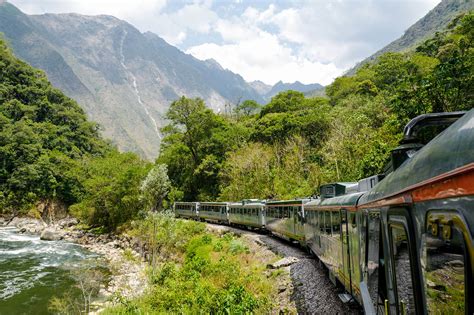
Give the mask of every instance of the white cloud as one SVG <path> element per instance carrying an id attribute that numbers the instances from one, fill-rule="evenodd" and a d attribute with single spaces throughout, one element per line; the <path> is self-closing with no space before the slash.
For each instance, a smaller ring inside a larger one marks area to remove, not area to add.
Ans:
<path id="1" fill-rule="evenodd" d="M 149 15 L 159 12 L 166 6 L 167 0 L 86 0 L 45 0 L 41 1 L 21 0 L 9 0 L 14 4 L 19 6 L 24 13 L 33 14 L 41 14 L 46 12 L 53 13 L 72 13 L 70 12 L 92 15 L 106 14 L 115 16 L 122 19 L 131 20 L 136 20 L 141 14 Z"/>
<path id="2" fill-rule="evenodd" d="M 234 35 L 231 39 L 239 38 L 238 43 L 233 43 L 218 45 L 214 43 L 208 43 L 192 47 L 187 52 L 202 60 L 213 58 L 220 63 L 223 67 L 240 74 L 248 81 L 259 80 L 271 84 L 273 84 L 280 80 L 287 82 L 300 81 L 306 83 L 310 83 L 319 82 L 323 84 L 329 84 L 334 78 L 342 73 L 343 69 L 339 69 L 333 64 L 324 64 L 317 62 L 310 61 L 309 59 L 295 55 L 293 50 L 280 42 L 276 36 L 260 30 L 252 33 L 250 30 L 239 30 L 238 34 L 245 34 L 249 35 L 246 39 Z"/>
<path id="3" fill-rule="evenodd" d="M 390 1 L 386 0 L 372 1 L 335 1 L 329 2 L 321 0 L 315 0 L 300 4 L 300 6 L 285 9 L 270 17 L 268 22 L 278 27 L 280 39 L 300 45 L 302 53 L 312 60 L 318 60 L 322 62 L 333 62 L 342 67 L 347 68 L 402 35 L 403 31 L 410 26 L 437 4 L 439 0 Z"/>
<path id="4" fill-rule="evenodd" d="M 174 12 L 170 13 L 161 13 L 148 19 L 140 21 L 143 26 L 139 27 L 140 29 L 153 31 L 157 33 L 161 36 L 168 42 L 174 45 L 178 45 L 182 43 L 191 32 L 203 34 L 208 34 L 211 30 L 212 25 L 218 18 L 217 14 L 208 7 L 210 4 L 206 2 L 205 3 L 201 3 L 186 5 Z"/>
<path id="5" fill-rule="evenodd" d="M 142 31 L 152 31 L 171 43 L 201 59 L 214 58 L 224 67 L 242 75 L 247 80 L 261 80 L 270 84 L 280 80 L 287 82 L 297 80 L 307 83 L 319 82 L 326 85 L 356 62 L 368 56 L 398 37 L 411 25 L 437 4 L 441 0 L 350 0 L 346 1 L 308 0 L 287 0 L 283 1 L 255 0 L 251 6 L 240 0 L 215 1 L 210 0 L 31 0 L 9 0 L 29 14 L 72 12 L 87 14 L 109 14 L 128 21 Z"/>

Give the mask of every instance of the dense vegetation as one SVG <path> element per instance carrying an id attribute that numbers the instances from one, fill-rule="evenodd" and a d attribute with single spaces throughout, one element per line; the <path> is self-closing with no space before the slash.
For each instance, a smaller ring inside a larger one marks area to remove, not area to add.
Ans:
<path id="1" fill-rule="evenodd" d="M 256 251 L 248 246 L 245 240 L 228 233 L 220 236 L 206 232 L 204 223 L 174 219 L 171 214 L 156 214 L 148 216 L 145 220 L 137 222 L 130 233 L 136 236 L 149 248 L 153 249 L 152 263 L 148 271 L 150 287 L 145 296 L 132 300 L 121 300 L 118 305 L 105 311 L 105 314 L 158 314 L 165 313 L 188 314 L 236 314 L 269 313 L 272 303 L 269 297 L 276 293 L 271 283 L 279 274 L 274 272 L 267 277 L 263 272 L 267 262 Z"/>
<path id="2" fill-rule="evenodd" d="M 167 117 L 171 122 L 164 130 L 165 136 L 158 161 L 168 165 L 170 178 L 174 187 L 171 199 L 198 200 L 237 200 L 245 198 L 290 198 L 313 195 L 320 183 L 334 181 L 350 181 L 382 172 L 390 151 L 399 142 L 403 126 L 412 118 L 422 113 L 462 110 L 474 108 L 473 82 L 474 66 L 473 38 L 474 14 L 470 13 L 452 22 L 448 30 L 427 41 L 409 53 L 386 53 L 375 62 L 364 66 L 353 76 L 338 77 L 326 90 L 327 97 L 306 98 L 303 94 L 292 91 L 281 92 L 259 110 L 255 103 L 247 101 L 236 107 L 235 113 L 231 115 L 218 115 L 207 109 L 202 100 L 182 98 L 172 104 Z"/>
<path id="3" fill-rule="evenodd" d="M 27 213 L 47 217 L 51 211 L 69 207 L 73 213 L 92 226 L 101 226 L 109 230 L 135 217 L 150 203 L 148 193 L 150 189 L 140 190 L 140 186 L 151 167 L 150 163 L 144 161 L 133 153 L 119 153 L 115 148 L 100 137 L 98 125 L 88 121 L 84 112 L 77 103 L 52 86 L 43 72 L 35 69 L 14 57 L 3 41 L 0 42 L 0 214 L 23 214 Z"/>

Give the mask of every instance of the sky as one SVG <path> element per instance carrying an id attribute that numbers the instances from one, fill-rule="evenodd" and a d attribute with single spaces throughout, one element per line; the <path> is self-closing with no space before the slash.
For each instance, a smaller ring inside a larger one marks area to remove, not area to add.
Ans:
<path id="1" fill-rule="evenodd" d="M 150 31 L 159 35 L 169 43 L 199 59 L 214 59 L 227 69 L 239 74 L 247 81 L 259 80 L 268 84 L 274 84 L 279 81 L 328 84 L 359 62 L 402 35 L 404 31 L 436 6 L 441 0 L 288 0 L 282 1 L 252 0 L 50 0 L 8 0 L 27 14 L 60 13 L 72 12 L 89 15 L 108 14 L 127 21 L 143 32 Z"/>

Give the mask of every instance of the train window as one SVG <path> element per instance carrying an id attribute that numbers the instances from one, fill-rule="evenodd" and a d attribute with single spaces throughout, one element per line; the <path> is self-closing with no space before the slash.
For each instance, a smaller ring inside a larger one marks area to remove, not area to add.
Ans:
<path id="1" fill-rule="evenodd" d="M 319 213 L 319 223 L 320 225 L 319 224 L 321 235 L 324 231 L 324 212 L 322 211 L 317 212 Z"/>
<path id="2" fill-rule="evenodd" d="M 398 225 L 390 225 L 390 241 L 392 248 L 393 260 L 396 286 L 396 290 L 398 298 L 398 313 L 405 314 L 415 314 L 415 304 L 411 269 L 412 269 L 409 251 L 408 237 L 404 226 Z"/>
<path id="3" fill-rule="evenodd" d="M 449 224 L 442 224 L 437 221 L 431 221 L 428 226 L 427 233 L 423 235 L 422 244 L 422 266 L 426 296 L 427 307 L 429 313 L 452 314 L 464 314 L 466 305 L 465 297 L 466 287 L 465 274 L 466 258 L 466 248 L 462 232 L 455 225 Z"/>
<path id="4" fill-rule="evenodd" d="M 326 234 L 331 235 L 331 225 L 330 212 L 328 211 L 323 212 L 325 213 L 325 230 Z"/>
<path id="5" fill-rule="evenodd" d="M 334 236 L 338 236 L 340 231 L 340 213 L 338 212 L 332 212 L 331 216 L 332 218 L 332 231 Z"/>
<path id="6" fill-rule="evenodd" d="M 381 252 L 380 243 L 381 236 L 380 229 L 380 212 L 370 212 L 368 215 L 368 248 L 367 261 L 366 265 L 367 271 L 366 280 L 369 292 L 371 298 L 375 308 L 378 309 L 378 306 L 383 304 L 383 297 L 379 298 L 379 282 L 379 272 L 382 277 L 383 273 L 383 269 L 380 273 L 380 250 Z"/>

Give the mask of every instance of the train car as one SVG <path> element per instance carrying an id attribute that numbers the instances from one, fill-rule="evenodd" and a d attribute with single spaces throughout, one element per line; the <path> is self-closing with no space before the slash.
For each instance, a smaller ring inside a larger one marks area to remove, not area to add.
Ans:
<path id="1" fill-rule="evenodd" d="M 199 203 L 197 202 L 175 202 L 174 205 L 174 209 L 175 215 L 176 217 L 185 218 L 198 219 L 199 211 Z"/>
<path id="2" fill-rule="evenodd" d="M 199 219 L 212 222 L 228 224 L 228 216 L 229 202 L 199 202 Z"/>
<path id="3" fill-rule="evenodd" d="M 310 199 L 302 199 L 298 200 L 270 201 L 265 204 L 265 226 L 267 230 L 276 235 L 289 240 L 297 241 L 304 245 L 305 244 L 304 225 L 304 205 L 310 201 Z"/>
<path id="4" fill-rule="evenodd" d="M 242 200 L 241 202 L 235 203 L 231 203 L 229 206 L 229 224 L 234 225 L 238 225 L 250 227 L 252 228 L 263 229 L 265 228 L 265 219 L 264 212 L 265 202 L 258 200 Z"/>
<path id="5" fill-rule="evenodd" d="M 305 235 L 307 245 L 310 249 L 325 265 L 328 269 L 331 280 L 336 284 L 336 279 L 343 285 L 348 293 L 358 301 L 361 302 L 359 284 L 360 280 L 359 255 L 360 246 L 359 241 L 359 232 L 358 215 L 356 209 L 356 204 L 362 193 L 357 192 L 345 195 L 328 198 L 306 204 L 305 209 L 306 220 L 305 225 Z M 326 185 L 324 189 L 331 185 Z"/>
<path id="6" fill-rule="evenodd" d="M 474 110 L 471 110 L 417 152 L 404 153 L 402 146 L 392 159 L 402 156 L 404 160 L 395 161 L 392 172 L 369 192 L 360 197 L 358 204 L 361 252 L 359 256 L 361 273 L 360 289 L 365 311 L 369 313 L 390 314 L 474 314 Z"/>

